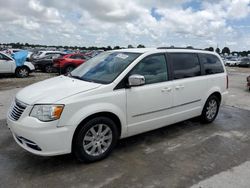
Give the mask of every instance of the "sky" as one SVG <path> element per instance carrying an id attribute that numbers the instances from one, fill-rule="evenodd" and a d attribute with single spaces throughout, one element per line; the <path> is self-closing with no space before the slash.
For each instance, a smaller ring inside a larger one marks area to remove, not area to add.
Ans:
<path id="1" fill-rule="evenodd" d="M 109 45 L 113 47 L 117 45 L 126 47 L 130 44 L 134 46 L 142 44 L 148 47 L 170 46 L 174 45 L 179 47 L 192 46 L 197 48 L 216 47 L 222 48 L 226 46 L 233 50 L 250 50 L 250 0 L 161 0 L 58 0 L 0 0 L 0 43 L 18 42 L 35 44 L 56 45 L 83 46 L 107 46 Z"/>

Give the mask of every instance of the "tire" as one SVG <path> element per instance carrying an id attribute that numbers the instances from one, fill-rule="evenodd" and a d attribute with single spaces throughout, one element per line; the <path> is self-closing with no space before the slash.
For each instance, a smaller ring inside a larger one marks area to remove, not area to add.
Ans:
<path id="1" fill-rule="evenodd" d="M 66 67 L 64 71 L 65 74 L 67 74 L 75 69 L 75 67 L 70 65 Z"/>
<path id="2" fill-rule="evenodd" d="M 53 66 L 51 65 L 46 65 L 44 68 L 44 72 L 48 73 L 52 73 L 53 71 Z"/>
<path id="3" fill-rule="evenodd" d="M 101 160 L 107 157 L 111 152 L 115 146 L 118 140 L 118 131 L 117 127 L 112 119 L 105 117 L 96 117 L 89 121 L 85 124 L 80 127 L 75 133 L 72 145 L 72 149 L 73 153 L 78 161 L 87 163 L 96 161 Z"/>
<path id="4" fill-rule="evenodd" d="M 204 106 L 201 117 L 201 122 L 204 123 L 210 123 L 214 121 L 217 116 L 219 110 L 220 104 L 220 100 L 215 95 L 211 95 L 207 100 Z"/>
<path id="5" fill-rule="evenodd" d="M 29 74 L 30 70 L 26 67 L 20 67 L 18 68 L 17 68 L 15 73 L 18 78 L 24 78 L 29 76 Z"/>

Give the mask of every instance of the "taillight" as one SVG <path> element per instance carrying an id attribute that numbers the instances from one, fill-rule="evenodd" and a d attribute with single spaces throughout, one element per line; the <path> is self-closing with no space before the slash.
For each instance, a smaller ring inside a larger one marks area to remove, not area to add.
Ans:
<path id="1" fill-rule="evenodd" d="M 229 79 L 227 74 L 226 76 L 226 89 L 230 88 L 229 87 Z"/>

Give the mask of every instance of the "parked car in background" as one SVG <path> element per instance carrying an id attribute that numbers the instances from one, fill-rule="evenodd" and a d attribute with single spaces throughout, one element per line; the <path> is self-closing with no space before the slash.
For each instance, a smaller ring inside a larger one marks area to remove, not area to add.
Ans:
<path id="1" fill-rule="evenodd" d="M 7 49 L 5 52 L 5 53 L 10 55 L 20 51 L 22 51 L 22 49 L 15 49 L 9 48 L 11 49 Z"/>
<path id="2" fill-rule="evenodd" d="M 56 68 L 59 73 L 68 73 L 75 69 L 77 67 L 82 64 L 86 61 L 90 59 L 91 57 L 84 55 L 86 54 L 82 54 L 76 53 L 78 54 L 69 54 L 62 56 L 58 58 L 53 59 L 53 67 Z"/>
<path id="3" fill-rule="evenodd" d="M 5 74 L 14 74 L 18 77 L 21 78 L 29 76 L 29 73 L 35 70 L 35 68 L 32 63 L 26 61 L 21 64 L 23 65 L 17 65 L 16 60 L 10 56 L 4 53 L 0 52 L 0 73 Z"/>
<path id="4" fill-rule="evenodd" d="M 103 159 L 111 153 L 119 139 L 131 136 L 199 116 L 203 123 L 210 123 L 214 121 L 223 102 L 228 92 L 228 77 L 224 66 L 218 54 L 212 52 L 197 50 L 160 48 L 156 49 L 127 49 L 104 52 L 86 62 L 66 76 L 60 76 L 31 85 L 18 92 L 9 111 L 7 123 L 16 142 L 24 149 L 34 154 L 48 156 L 63 154 L 72 152 L 79 161 L 86 162 L 91 162 Z"/>
<path id="5" fill-rule="evenodd" d="M 103 50 L 91 50 L 93 51 L 85 52 L 85 55 L 92 57 L 94 57 L 99 54 L 105 51 Z"/>
<path id="6" fill-rule="evenodd" d="M 225 59 L 225 65 L 228 66 L 238 66 L 240 62 L 240 59 L 236 57 L 229 57 Z"/>
<path id="7" fill-rule="evenodd" d="M 61 56 L 66 54 L 62 53 L 60 54 L 50 54 L 38 59 L 34 59 L 32 62 L 33 65 L 35 66 L 36 70 L 40 70 L 44 72 L 50 73 L 54 71 L 55 70 L 53 66 L 53 59 L 56 58 L 60 57 Z"/>
<path id="8" fill-rule="evenodd" d="M 247 87 L 250 92 L 250 74 L 247 78 Z"/>
<path id="9" fill-rule="evenodd" d="M 50 54 L 54 55 L 58 54 L 62 54 L 64 52 L 58 51 L 38 51 L 37 53 L 33 53 L 30 57 L 30 60 L 33 61 L 37 59 L 43 58 L 44 57 L 48 55 L 52 55 Z"/>
<path id="10" fill-rule="evenodd" d="M 238 66 L 241 67 L 250 67 L 250 58 L 248 57 L 244 57 L 246 58 L 242 58 L 241 61 L 240 61 Z"/>

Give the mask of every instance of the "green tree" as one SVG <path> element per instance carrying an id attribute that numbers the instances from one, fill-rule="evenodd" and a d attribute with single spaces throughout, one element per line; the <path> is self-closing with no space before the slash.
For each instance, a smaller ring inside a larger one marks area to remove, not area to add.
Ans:
<path id="1" fill-rule="evenodd" d="M 208 47 L 210 48 L 205 48 L 206 51 L 214 51 L 214 48 L 212 47 Z"/>
<path id="2" fill-rule="evenodd" d="M 129 43 L 128 48 L 135 48 L 130 44 Z"/>
<path id="3" fill-rule="evenodd" d="M 112 50 L 112 47 L 111 46 L 107 46 L 106 50 Z"/>
<path id="4" fill-rule="evenodd" d="M 222 50 L 222 53 L 225 54 L 225 53 L 230 54 L 230 49 L 228 47 L 224 47 Z"/>
<path id="5" fill-rule="evenodd" d="M 121 49 L 120 46 L 116 46 L 112 49 L 116 50 L 117 49 Z"/>
<path id="6" fill-rule="evenodd" d="M 139 48 L 145 48 L 145 46 L 141 44 L 140 44 L 136 47 Z"/>
<path id="7" fill-rule="evenodd" d="M 220 49 L 218 48 L 216 48 L 216 53 L 220 54 Z"/>

